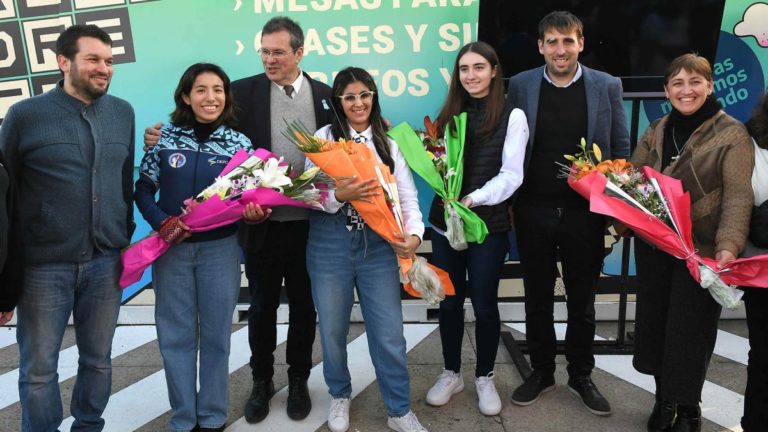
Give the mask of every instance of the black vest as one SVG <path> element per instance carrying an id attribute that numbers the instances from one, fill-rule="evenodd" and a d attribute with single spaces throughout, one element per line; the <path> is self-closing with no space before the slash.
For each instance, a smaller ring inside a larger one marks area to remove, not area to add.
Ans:
<path id="1" fill-rule="evenodd" d="M 504 111 L 495 130 L 490 138 L 483 140 L 475 134 L 483 122 L 485 114 L 485 100 L 475 101 L 474 99 L 464 106 L 467 113 L 467 129 L 464 150 L 464 172 L 461 191 L 459 199 L 480 188 L 500 172 L 502 164 L 502 155 L 509 118 L 512 108 L 508 106 Z M 486 223 L 489 233 L 508 232 L 511 226 L 508 211 L 509 199 L 501 203 L 491 206 L 478 206 L 471 209 Z M 435 196 L 430 209 L 429 222 L 434 226 L 442 230 L 446 230 L 442 198 Z"/>

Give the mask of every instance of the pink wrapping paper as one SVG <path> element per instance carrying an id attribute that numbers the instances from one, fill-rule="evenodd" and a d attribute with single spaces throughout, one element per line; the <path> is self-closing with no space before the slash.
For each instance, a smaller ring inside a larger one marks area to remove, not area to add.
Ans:
<path id="1" fill-rule="evenodd" d="M 278 206 L 290 206 L 308 208 L 312 208 L 311 205 L 289 198 L 270 188 L 259 188 L 245 191 L 238 200 L 222 200 L 217 196 L 213 196 L 207 200 L 195 206 L 188 214 L 181 216 L 181 220 L 194 232 L 203 232 L 234 223 L 240 220 L 247 204 L 254 203 L 266 208 Z M 168 250 L 172 245 L 164 241 L 156 232 L 130 246 L 122 254 L 122 262 L 123 268 L 119 283 L 122 289 L 140 280 L 144 272 L 149 265 Z M 226 174 L 239 165 L 251 155 L 240 149 L 232 158 L 222 171 L 221 175 Z M 264 160 L 275 157 L 271 152 L 263 149 L 257 149 L 252 154 Z"/>
<path id="2" fill-rule="evenodd" d="M 569 185 L 582 196 L 590 201 L 590 210 L 595 213 L 613 217 L 632 229 L 637 235 L 658 248 L 676 257 L 686 260 L 686 265 L 693 277 L 700 282 L 699 263 L 705 264 L 717 273 L 725 284 L 754 287 L 768 287 L 768 254 L 746 258 L 739 258 L 718 270 L 716 260 L 699 256 L 695 251 L 693 244 L 689 193 L 683 191 L 682 184 L 679 180 L 662 174 L 649 167 L 642 167 L 643 174 L 648 178 L 656 178 L 666 199 L 674 220 L 680 231 L 681 237 L 673 229 L 657 218 L 649 215 L 618 198 L 605 194 L 607 178 L 599 172 L 593 172 L 578 180 L 569 179 Z"/>

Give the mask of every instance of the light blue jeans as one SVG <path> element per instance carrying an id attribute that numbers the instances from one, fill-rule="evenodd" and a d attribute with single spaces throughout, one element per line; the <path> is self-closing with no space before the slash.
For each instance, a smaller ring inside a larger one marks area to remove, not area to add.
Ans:
<path id="1" fill-rule="evenodd" d="M 156 297 L 155 316 L 159 346 L 163 360 L 172 414 L 170 425 L 171 431 L 190 431 L 197 424 L 206 428 L 217 428 L 227 421 L 230 339 L 233 313 L 240 286 L 240 253 L 235 234 L 222 239 L 191 243 L 186 242 L 173 246 L 153 264 L 152 277 Z M 200 390 L 196 388 L 199 369 Z M 198 369 L 198 347 L 200 362 Z"/>
<path id="2" fill-rule="evenodd" d="M 63 419 L 63 410 L 58 381 L 57 367 L 63 335 L 71 313 L 73 317 L 79 355 L 77 376 L 69 409 L 75 419 L 71 431 L 102 431 L 105 423 L 101 416 L 111 393 L 111 345 L 115 330 L 122 292 L 118 285 L 121 268 L 119 251 L 111 251 L 106 253 L 95 253 L 90 261 L 82 263 L 52 263 L 28 265 L 25 270 L 25 279 L 21 298 L 18 307 L 18 320 L 17 337 L 20 354 L 19 391 L 22 411 L 21 430 L 25 432 L 48 432 L 57 430 Z"/>
<path id="3" fill-rule="evenodd" d="M 323 351 L 323 370 L 326 383 L 333 398 L 350 398 L 352 390 L 346 350 L 350 314 L 354 299 L 353 294 L 356 285 L 364 319 L 370 354 L 375 370 L 381 394 L 390 416 L 404 416 L 410 409 L 410 392 L 406 353 L 406 343 L 403 332 L 398 266 L 394 252 L 389 244 L 366 226 L 363 230 L 348 231 L 346 227 L 346 216 L 340 212 L 332 215 L 316 211 L 311 214 L 307 253 L 307 266 L 311 280 L 312 292 L 319 319 L 319 326 Z"/>

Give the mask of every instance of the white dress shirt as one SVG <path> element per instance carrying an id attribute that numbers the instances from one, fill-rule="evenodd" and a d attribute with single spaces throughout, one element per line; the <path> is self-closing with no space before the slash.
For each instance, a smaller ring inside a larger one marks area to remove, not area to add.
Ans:
<path id="1" fill-rule="evenodd" d="M 291 84 L 293 88 L 293 94 L 291 95 L 292 99 L 296 94 L 298 94 L 302 86 L 304 80 L 303 73 L 301 69 L 299 69 L 299 73 L 295 81 Z M 284 92 L 284 86 L 278 84 L 273 81 L 272 80 L 272 84 L 278 88 L 282 92 Z"/>
<path id="2" fill-rule="evenodd" d="M 422 239 L 424 232 L 424 225 L 421 212 L 419 207 L 417 191 L 411 171 L 394 140 L 388 138 L 390 153 L 395 165 L 395 177 L 403 215 L 406 235 L 415 235 Z M 379 161 L 381 160 L 373 145 L 371 127 L 359 133 L 350 128 L 348 136 L 352 139 L 364 140 L 364 144 L 371 149 Z M 336 200 L 335 193 L 331 193 L 328 200 L 324 206 L 324 210 L 329 213 L 336 213 L 345 203 Z M 333 141 L 331 125 L 327 125 L 316 131 L 315 136 Z M 315 166 L 308 157 L 305 164 L 307 168 Z"/>
<path id="3" fill-rule="evenodd" d="M 545 66 L 543 75 L 545 80 L 551 84 L 556 87 L 563 88 L 567 88 L 579 79 L 583 74 L 583 72 L 580 63 L 577 63 L 577 70 L 574 76 L 571 81 L 564 85 L 559 85 L 552 81 L 547 72 Z"/>

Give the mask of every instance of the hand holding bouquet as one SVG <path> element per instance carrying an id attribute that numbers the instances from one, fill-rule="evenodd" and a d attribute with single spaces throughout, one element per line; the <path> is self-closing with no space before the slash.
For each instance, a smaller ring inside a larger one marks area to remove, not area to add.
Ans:
<path id="1" fill-rule="evenodd" d="M 416 132 L 405 122 L 387 132 L 397 143 L 410 168 L 429 184 L 433 191 L 442 198 L 445 204 L 446 237 L 454 250 L 466 250 L 468 242 L 482 243 L 488 233 L 485 223 L 471 210 L 459 201 L 464 169 L 463 159 L 466 122 L 466 113 L 453 118 L 456 125 L 456 135 L 450 134 L 450 128 L 446 127 L 444 140 L 438 137 L 438 125 L 432 122 L 428 116 L 424 118 L 425 130 Z"/>
<path id="2" fill-rule="evenodd" d="M 615 218 L 630 228 L 640 237 L 661 250 L 679 259 L 685 260 L 689 272 L 700 285 L 709 291 L 715 301 L 727 308 L 736 308 L 744 292 L 735 289 L 736 286 L 768 287 L 768 255 L 737 259 L 718 269 L 716 260 L 699 256 L 693 244 L 690 197 L 683 189 L 681 181 L 662 174 L 646 166 L 639 171 L 624 160 L 601 161 L 599 149 L 595 144 L 590 152 L 582 139 L 581 154 L 564 156 L 572 163 L 571 167 L 562 164 L 570 186 L 581 195 L 590 201 L 590 211 Z"/>
<path id="3" fill-rule="evenodd" d="M 180 222 L 192 232 L 203 232 L 234 223 L 241 219 L 245 210 L 251 205 L 257 204 L 263 207 L 271 207 L 283 205 L 310 208 L 322 208 L 330 180 L 318 169 L 308 170 L 302 173 L 291 172 L 290 167 L 268 150 L 258 149 L 250 153 L 240 150 L 231 159 L 215 182 L 196 196 L 186 200 L 182 215 L 175 219 L 173 226 L 167 226 L 163 233 L 154 233 L 127 248 L 122 255 L 123 269 L 119 285 L 124 288 L 139 280 L 147 267 L 170 248 L 172 244 L 179 236 L 175 234 Z"/>
<path id="4" fill-rule="evenodd" d="M 333 178 L 376 179 L 383 193 L 369 196 L 365 199 L 354 199 L 350 202 L 371 229 L 384 239 L 391 243 L 396 242 L 401 243 L 407 234 L 404 230 L 403 217 L 396 181 L 388 166 L 381 163 L 373 152 L 366 145 L 345 140 L 330 141 L 314 136 L 299 123 L 289 123 L 284 136 L 297 146 L 315 166 Z M 398 256 L 402 282 L 406 291 L 413 296 L 422 298 L 432 304 L 439 302 L 447 295 L 454 295 L 454 289 L 448 274 L 444 271 L 427 263 L 423 257 L 414 255 L 410 257 Z"/>

